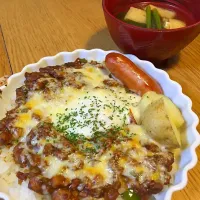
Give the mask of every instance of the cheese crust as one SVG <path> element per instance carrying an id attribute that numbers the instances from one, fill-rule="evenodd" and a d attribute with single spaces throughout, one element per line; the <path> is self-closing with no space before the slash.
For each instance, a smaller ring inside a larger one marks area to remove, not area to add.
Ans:
<path id="1" fill-rule="evenodd" d="M 107 200 L 117 199 L 122 193 L 128 189 L 132 189 L 141 197 L 161 192 L 164 186 L 169 184 L 171 177 L 170 173 L 174 159 L 173 154 L 158 144 L 153 141 L 145 134 L 145 130 L 133 120 L 133 116 L 131 112 L 131 108 L 137 105 L 141 97 L 131 92 L 126 88 L 117 80 L 113 79 L 102 63 L 90 62 L 78 58 L 75 62 L 67 63 L 61 66 L 56 66 L 41 68 L 39 72 L 26 73 L 24 85 L 16 90 L 16 107 L 6 113 L 6 117 L 0 121 L 0 143 L 1 149 L 13 149 L 13 160 L 18 167 L 16 174 L 20 184 L 27 181 L 29 189 L 42 195 L 47 195 L 56 200 L 64 196 L 68 195 L 68 199 L 82 199 L 86 198 L 98 199 L 103 198 Z"/>

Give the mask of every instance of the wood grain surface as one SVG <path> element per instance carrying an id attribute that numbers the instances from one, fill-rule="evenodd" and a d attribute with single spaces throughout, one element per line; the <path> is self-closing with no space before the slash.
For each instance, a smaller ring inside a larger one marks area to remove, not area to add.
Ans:
<path id="1" fill-rule="evenodd" d="M 6 75 L 10 75 L 12 73 L 12 69 L 11 68 L 9 59 L 6 47 L 4 40 L 3 31 L 2 33 L 1 25 L 0 28 L 0 77 Z"/>
<path id="2" fill-rule="evenodd" d="M 0 0 L 0 21 L 2 32 L 0 30 L 0 76 L 7 74 L 19 72 L 24 66 L 30 63 L 36 62 L 41 58 L 45 56 L 54 55 L 62 51 L 72 51 L 78 48 L 84 48 L 88 49 L 97 48 L 101 48 L 104 50 L 119 50 L 112 40 L 107 30 L 101 6 L 101 0 L 5 0 Z M 181 84 L 183 88 L 183 92 L 191 98 L 193 102 L 193 110 L 200 116 L 200 56 L 200 35 L 195 40 L 178 55 L 162 67 L 168 72 L 171 78 Z M 185 189 L 174 193 L 173 200 L 200 200 L 200 161 L 189 173 L 189 181 Z M 200 147 L 196 150 L 200 158 Z M 200 125 L 197 130 L 200 131 Z"/>

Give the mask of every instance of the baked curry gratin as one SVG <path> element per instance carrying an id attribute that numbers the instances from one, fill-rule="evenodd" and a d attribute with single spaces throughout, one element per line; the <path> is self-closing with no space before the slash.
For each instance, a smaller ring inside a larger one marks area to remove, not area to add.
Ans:
<path id="1" fill-rule="evenodd" d="M 181 143 L 179 129 L 184 124 L 184 120 L 178 108 L 165 96 L 151 91 L 140 96 L 124 86 L 122 82 L 114 79 L 104 63 L 99 63 L 82 59 L 78 59 L 74 62 L 67 63 L 61 66 L 51 66 L 40 68 L 39 72 L 25 73 L 25 84 L 16 90 L 16 107 L 7 112 L 5 117 L 0 122 L 0 156 L 1 162 L 16 163 L 10 166 L 18 179 L 18 185 L 27 185 L 29 189 L 34 191 L 37 199 L 69 200 L 88 199 L 103 199 L 107 200 L 124 199 L 148 199 L 154 194 L 161 192 L 165 186 L 170 185 L 173 165 L 175 161 L 174 150 L 180 147 Z M 8 171 L 0 174 L 0 182 L 5 183 L 12 187 L 17 179 L 10 178 Z M 16 196 L 12 196 L 12 191 L 5 191 L 14 199 L 20 199 Z M 127 194 L 131 192 L 131 197 Z"/>

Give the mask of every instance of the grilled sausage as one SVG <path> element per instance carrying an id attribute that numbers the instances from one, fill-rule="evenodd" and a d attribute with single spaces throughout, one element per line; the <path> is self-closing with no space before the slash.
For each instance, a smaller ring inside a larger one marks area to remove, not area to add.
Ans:
<path id="1" fill-rule="evenodd" d="M 142 96 L 145 93 L 149 91 L 154 91 L 160 94 L 164 93 L 163 92 L 161 87 L 157 82 L 156 80 L 155 80 L 138 67 L 130 60 L 126 57 L 121 54 L 117 53 L 109 53 L 106 57 L 105 62 L 106 66 L 111 73 L 118 79 L 129 89 Z"/>

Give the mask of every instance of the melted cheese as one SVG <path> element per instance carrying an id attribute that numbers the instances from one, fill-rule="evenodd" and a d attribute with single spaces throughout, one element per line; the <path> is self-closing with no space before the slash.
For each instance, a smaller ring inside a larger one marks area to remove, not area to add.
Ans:
<path id="1" fill-rule="evenodd" d="M 76 126 L 68 128 L 67 131 L 71 131 L 77 134 L 81 134 L 87 137 L 91 137 L 94 131 L 94 122 L 97 121 L 102 123 L 96 123 L 96 128 L 100 131 L 104 131 L 104 129 L 108 129 L 113 126 L 121 126 L 124 124 L 130 124 L 129 109 L 131 108 L 140 101 L 140 97 L 136 95 L 127 93 L 123 87 L 108 88 L 103 84 L 103 80 L 110 78 L 106 74 L 102 73 L 102 70 L 93 67 L 87 64 L 83 69 L 69 69 L 74 72 L 80 72 L 84 75 L 82 78 L 86 85 L 82 90 L 67 86 L 58 91 L 55 96 L 52 96 L 50 100 L 45 98 L 44 94 L 41 92 L 33 92 L 30 96 L 28 101 L 24 107 L 30 109 L 29 113 L 19 115 L 19 119 L 16 124 L 18 126 L 27 129 L 26 133 L 36 124 L 30 116 L 34 113 L 40 116 L 44 119 L 48 118 L 53 122 L 55 126 L 60 124 L 58 115 L 62 115 L 67 116 L 71 113 L 77 112 L 77 115 L 73 119 L 80 123 L 85 124 L 85 121 L 89 119 L 92 121 L 85 126 Z M 110 150 L 98 158 L 98 160 L 91 162 L 91 159 L 82 157 L 82 156 L 75 153 L 69 156 L 68 160 L 62 161 L 53 156 L 49 156 L 44 158 L 48 165 L 43 173 L 44 176 L 50 178 L 57 174 L 61 173 L 70 179 L 78 178 L 83 179 L 86 177 L 93 179 L 98 175 L 102 176 L 104 180 L 104 184 L 112 184 L 114 175 L 113 169 L 109 165 L 110 160 L 112 160 L 113 152 L 119 148 L 123 148 L 124 151 L 133 148 L 139 149 L 140 145 L 140 138 L 144 136 L 144 131 L 139 125 L 128 125 L 129 132 L 134 135 L 133 139 L 127 142 L 122 142 L 120 147 L 116 145 L 113 145 Z M 121 158 L 118 165 L 124 168 L 124 175 L 132 177 L 131 170 L 135 170 L 138 173 L 143 170 L 134 168 L 128 164 L 126 159 Z M 131 157 L 137 160 L 144 156 L 144 152 L 134 151 L 133 149 Z M 79 169 L 75 168 L 84 160 L 83 168 Z M 69 120 L 63 121 L 62 120 L 63 126 L 69 126 Z M 38 141 L 33 138 L 32 144 L 35 145 Z M 127 132 L 121 132 L 121 134 L 125 136 Z M 43 152 L 41 148 L 39 153 Z M 81 114 L 82 111 L 85 115 Z"/>
<path id="2" fill-rule="evenodd" d="M 23 128 L 24 130 L 24 136 L 21 138 L 20 139 L 21 143 L 22 142 L 26 141 L 26 137 L 27 135 L 31 130 L 33 128 L 38 124 L 38 121 L 32 118 L 32 111 L 27 112 L 29 113 L 23 113 L 19 114 L 17 119 L 14 125 L 16 127 Z"/>
<path id="3" fill-rule="evenodd" d="M 28 123 L 26 122 L 31 123 L 32 119 L 31 114 L 31 112 L 27 112 L 29 113 L 23 113 L 19 114 L 18 118 L 15 124 L 16 128 L 17 127 L 23 128 L 24 126 L 24 124 Z"/>
<path id="4" fill-rule="evenodd" d="M 107 153 L 101 156 L 98 161 L 91 163 L 91 159 L 85 158 L 84 158 L 80 155 L 75 154 L 69 155 L 72 157 L 65 161 L 62 161 L 52 156 L 49 156 L 44 159 L 47 161 L 48 165 L 45 169 L 44 173 L 42 174 L 49 178 L 61 173 L 65 176 L 69 178 L 71 180 L 78 177 L 79 179 L 83 179 L 86 177 L 93 179 L 98 175 L 101 175 L 104 179 L 104 184 L 112 184 L 113 180 L 113 172 L 111 168 L 109 166 L 109 161 L 111 158 L 111 152 L 107 152 Z M 74 169 L 77 163 L 78 165 L 80 160 L 84 160 L 84 167 L 81 169 Z M 72 158 L 73 156 L 73 160 L 71 160 Z"/>
<path id="5" fill-rule="evenodd" d="M 110 154 L 110 152 L 107 152 L 106 154 L 102 156 L 98 162 L 93 165 L 91 165 L 89 161 L 86 161 L 85 167 L 83 169 L 83 173 L 88 174 L 89 174 L 90 177 L 93 178 L 97 175 L 101 175 L 104 179 L 104 182 L 108 184 L 111 184 L 113 181 L 113 172 L 111 168 L 109 166 L 108 162 L 111 157 Z"/>
<path id="6" fill-rule="evenodd" d="M 71 180 L 78 178 L 84 182 L 87 177 L 95 182 L 94 187 L 99 188 L 106 185 L 115 183 L 118 172 L 134 181 L 138 181 L 141 185 L 145 180 L 165 180 L 164 175 L 160 175 L 160 171 L 166 170 L 158 167 L 157 171 L 153 171 L 153 167 L 146 157 L 155 155 L 141 145 L 152 141 L 146 136 L 145 131 L 140 125 L 130 124 L 130 110 L 134 113 L 137 121 L 140 116 L 139 108 L 135 107 L 141 99 L 138 95 L 128 93 L 123 87 L 109 87 L 104 85 L 103 81 L 110 78 L 102 70 L 87 64 L 83 68 L 77 69 L 70 68 L 65 71 L 72 73 L 77 72 L 77 82 L 86 84 L 80 90 L 68 85 L 61 88 L 57 87 L 55 92 L 56 80 L 54 80 L 48 85 L 53 92 L 47 94 L 43 91 L 37 91 L 29 92 L 28 100 L 26 104 L 21 106 L 22 109 L 28 109 L 28 113 L 19 113 L 14 126 L 25 129 L 25 134 L 21 141 L 25 143 L 27 134 L 40 122 L 33 118 L 33 114 L 39 115 L 42 121 L 48 120 L 53 123 L 54 127 L 61 129 L 60 134 L 72 132 L 71 133 L 85 136 L 86 139 L 91 137 L 97 131 L 106 133 L 114 127 L 124 127 L 118 133 L 116 142 L 107 146 L 102 145 L 98 153 L 87 154 L 81 150 L 94 147 L 92 142 L 83 142 L 83 149 L 79 149 L 71 154 L 70 147 L 64 146 L 63 143 L 58 143 L 59 138 L 51 138 L 51 136 L 38 139 L 37 135 L 32 138 L 31 145 L 41 144 L 38 154 L 42 157 L 42 164 L 38 167 L 42 167 L 42 176 L 50 178 L 60 173 Z M 42 155 L 45 144 L 50 143 L 56 148 L 60 149 L 65 148 L 65 152 L 70 152 L 66 160 L 61 160 L 54 156 L 46 156 Z M 30 154 L 27 155 L 30 162 Z M 97 184 L 95 178 L 99 179 Z M 4 166 L 4 161 L 0 165 Z"/>
<path id="7" fill-rule="evenodd" d="M 100 69 L 92 67 L 87 65 L 85 68 L 79 69 L 73 69 L 73 71 L 80 72 L 84 75 L 83 78 L 87 83 L 87 86 L 80 90 L 72 87 L 65 87 L 55 96 L 49 101 L 45 98 L 41 92 L 34 92 L 30 97 L 28 101 L 25 106 L 27 108 L 32 109 L 32 112 L 38 114 L 44 118 L 50 118 L 56 127 L 60 122 L 57 114 L 69 115 L 71 113 L 77 112 L 77 116 L 72 119 L 79 122 L 72 127 L 70 127 L 65 131 L 83 135 L 87 137 L 91 137 L 96 130 L 101 131 L 111 128 L 114 126 L 121 126 L 124 124 L 129 124 L 129 108 L 135 103 L 140 101 L 140 97 L 136 95 L 127 93 L 124 88 L 120 87 L 116 87 L 114 90 L 109 88 L 102 88 L 94 89 L 94 87 L 103 85 L 103 80 L 109 77 L 102 73 Z M 25 126 L 30 121 L 27 116 L 27 120 L 20 120 L 20 127 Z M 61 122 L 63 127 L 69 126 L 71 122 L 66 120 Z M 86 120 L 90 120 L 87 125 Z M 83 111 L 84 115 L 79 114 Z"/>
<path id="8" fill-rule="evenodd" d="M 101 69 L 95 67 L 95 68 L 89 64 L 86 64 L 84 70 L 82 69 L 74 69 L 72 70 L 76 72 L 80 72 L 84 75 L 83 80 L 87 83 L 91 85 L 92 87 L 103 86 L 102 81 L 104 79 L 108 77 L 104 74 L 104 72 L 103 74 Z"/>
<path id="9" fill-rule="evenodd" d="M 113 153 L 119 149 L 124 152 L 128 152 L 129 157 L 121 157 L 118 162 L 119 167 L 123 168 L 123 175 L 134 179 L 134 175 L 143 174 L 138 178 L 141 183 L 149 173 L 147 166 L 136 166 L 128 160 L 130 159 L 138 161 L 145 159 L 149 152 L 145 148 L 141 148 L 141 141 L 149 141 L 142 126 L 130 124 L 130 118 L 129 114 L 130 110 L 140 101 L 140 97 L 134 94 L 130 94 L 122 87 L 107 87 L 103 84 L 103 80 L 110 78 L 100 70 L 87 64 L 84 68 L 78 69 L 68 69 L 72 72 L 78 72 L 82 74 L 80 81 L 84 81 L 85 85 L 82 89 L 77 89 L 71 86 L 66 86 L 57 91 L 55 95 L 50 96 L 50 98 L 46 98 L 45 95 L 42 91 L 35 91 L 29 94 L 28 102 L 22 107 L 30 110 L 26 113 L 21 113 L 18 117 L 15 126 L 24 128 L 26 133 L 22 140 L 25 140 L 25 137 L 33 127 L 37 125 L 37 121 L 33 119 L 32 115 L 37 114 L 44 120 L 48 118 L 54 125 L 56 127 L 62 128 L 64 132 L 68 133 L 71 132 L 76 134 L 83 135 L 88 138 L 92 136 L 95 131 L 103 132 L 108 130 L 113 127 L 120 127 L 126 125 L 129 132 L 121 130 L 120 134 L 123 136 L 132 135 L 131 139 L 127 141 L 112 145 L 110 149 L 97 158 L 89 158 L 77 153 L 78 152 L 70 154 L 67 160 L 62 161 L 53 156 L 44 157 L 44 159 L 47 164 L 43 173 L 44 176 L 50 178 L 60 173 L 72 180 L 75 178 L 83 179 L 87 176 L 93 180 L 96 176 L 100 176 L 104 179 L 102 184 L 112 184 L 114 181 L 115 173 L 110 164 L 113 158 Z M 155 180 L 159 178 L 156 173 L 151 173 L 151 179 Z M 32 141 L 32 146 L 38 143 L 37 136 Z M 90 148 L 91 143 L 85 143 L 85 148 Z M 46 140 L 41 140 L 39 144 L 45 145 Z M 42 153 L 43 149 L 42 146 L 39 153 Z"/>

